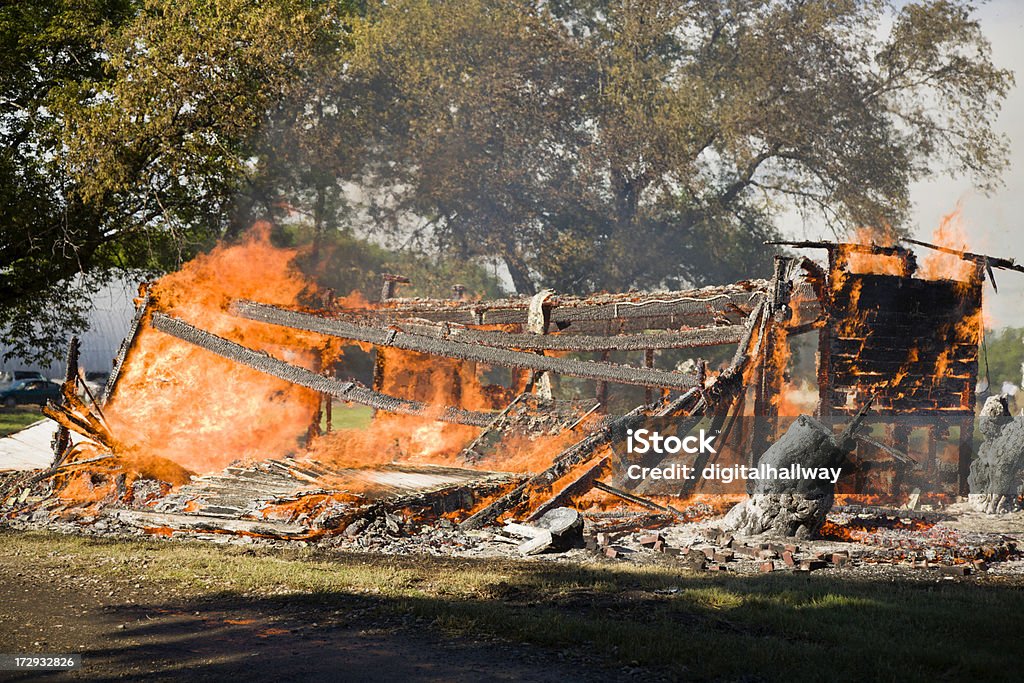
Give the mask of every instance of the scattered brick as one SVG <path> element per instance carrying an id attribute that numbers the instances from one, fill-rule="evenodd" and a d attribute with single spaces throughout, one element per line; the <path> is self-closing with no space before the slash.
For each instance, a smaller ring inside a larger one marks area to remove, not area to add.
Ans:
<path id="1" fill-rule="evenodd" d="M 833 553 L 831 557 L 831 562 L 834 566 L 839 567 L 844 567 L 850 563 L 850 558 L 847 554 L 837 553 Z"/>
<path id="2" fill-rule="evenodd" d="M 828 565 L 824 560 L 816 559 L 808 559 L 810 560 L 805 560 L 800 563 L 800 569 L 809 572 L 815 571 L 826 568 Z"/>
<path id="3" fill-rule="evenodd" d="M 952 576 L 961 577 L 969 575 L 972 569 L 966 564 L 959 564 L 957 565 L 940 565 L 938 568 L 941 575 L 948 576 Z"/>
<path id="4" fill-rule="evenodd" d="M 664 543 L 664 538 L 659 534 L 649 534 L 639 537 L 637 540 L 640 545 L 649 547 L 654 545 L 659 542 Z"/>

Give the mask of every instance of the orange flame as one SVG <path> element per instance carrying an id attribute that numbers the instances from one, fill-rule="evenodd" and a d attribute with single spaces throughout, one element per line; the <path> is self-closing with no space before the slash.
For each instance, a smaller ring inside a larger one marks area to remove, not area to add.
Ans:
<path id="1" fill-rule="evenodd" d="M 217 471 L 233 461 L 261 459 L 293 451 L 318 412 L 319 396 L 314 392 L 257 372 L 144 326 L 123 369 L 115 392 L 105 411 L 110 427 L 128 451 L 162 457 L 198 473 Z M 258 225 L 241 244 L 218 247 L 157 282 L 151 290 L 152 307 L 231 340 L 314 370 L 319 369 L 321 355 L 307 349 L 328 348 L 332 345 L 315 335 L 238 319 L 225 313 L 232 299 L 242 298 L 280 305 L 295 305 L 313 289 L 309 282 L 291 267 L 298 250 L 275 248 L 270 242 L 268 224 Z M 338 351 L 330 350 L 325 355 L 332 358 Z"/>
<path id="2" fill-rule="evenodd" d="M 974 281 L 978 276 L 975 265 L 952 254 L 931 250 L 921 263 L 919 271 L 920 277 L 927 279 L 947 279 L 964 282 Z M 959 204 L 953 211 L 943 217 L 931 238 L 931 242 L 939 246 L 963 251 L 967 249 L 967 240 L 966 231 L 962 219 L 961 208 Z"/>

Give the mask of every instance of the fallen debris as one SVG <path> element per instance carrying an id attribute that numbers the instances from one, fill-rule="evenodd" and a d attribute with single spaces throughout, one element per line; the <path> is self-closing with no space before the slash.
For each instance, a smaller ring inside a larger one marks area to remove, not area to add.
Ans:
<path id="1" fill-rule="evenodd" d="M 815 536 L 824 523 L 834 501 L 834 484 L 826 478 L 801 478 L 796 480 L 782 479 L 759 479 L 750 497 L 733 508 L 723 521 L 727 527 L 745 535 L 754 535 L 766 532 L 786 537 L 809 538 Z M 841 467 L 852 444 L 852 438 L 870 406 L 870 401 L 841 435 L 837 438 L 828 427 L 808 416 L 800 416 L 780 438 L 760 458 L 759 463 L 781 469 L 797 464 L 811 468 L 833 469 Z"/>

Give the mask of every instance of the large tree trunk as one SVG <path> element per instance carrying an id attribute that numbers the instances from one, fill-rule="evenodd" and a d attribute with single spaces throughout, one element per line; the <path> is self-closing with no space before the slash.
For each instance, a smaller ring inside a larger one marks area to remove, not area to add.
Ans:
<path id="1" fill-rule="evenodd" d="M 1024 417 L 1010 418 L 1005 396 L 994 396 L 988 398 L 981 412 L 979 426 L 985 440 L 979 450 L 978 458 L 971 464 L 968 482 L 970 494 L 968 498 L 971 506 L 980 511 L 991 514 L 1011 512 L 1021 509 L 1020 498 L 1024 491 Z"/>
<path id="2" fill-rule="evenodd" d="M 517 293 L 525 295 L 532 296 L 536 294 L 536 286 L 530 278 L 528 272 L 528 268 L 518 255 L 512 254 L 506 254 L 503 258 L 508 269 L 514 286 Z"/>
<path id="3" fill-rule="evenodd" d="M 725 518 L 725 527 L 745 535 L 768 533 L 774 535 L 802 538 L 814 537 L 823 525 L 834 500 L 834 485 L 828 480 L 800 479 L 796 480 L 765 479 L 757 481 L 749 498 L 733 507 Z M 768 464 L 781 469 L 797 464 L 813 468 L 840 468 L 845 460 L 845 453 L 828 427 L 808 416 L 800 416 L 780 438 L 765 451 L 757 464 Z"/>

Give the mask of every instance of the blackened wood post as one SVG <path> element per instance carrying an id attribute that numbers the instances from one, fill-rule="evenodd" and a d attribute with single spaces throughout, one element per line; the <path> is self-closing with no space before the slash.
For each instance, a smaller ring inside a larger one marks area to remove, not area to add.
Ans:
<path id="1" fill-rule="evenodd" d="M 80 343 L 77 336 L 73 336 L 69 342 L 66 360 L 66 367 L 64 383 L 65 390 L 70 387 L 72 392 L 77 384 L 79 369 Z M 70 431 L 66 426 L 61 425 L 53 439 L 53 451 L 54 455 L 51 467 L 56 468 L 64 458 L 70 445 Z M 63 398 L 61 404 L 67 403 Z"/>
<path id="2" fill-rule="evenodd" d="M 974 416 L 973 412 L 961 418 L 960 423 L 958 463 L 958 490 L 960 496 L 967 496 L 970 492 L 968 481 L 973 453 L 973 440 Z"/>
<path id="3" fill-rule="evenodd" d="M 644 360 L 644 366 L 648 368 L 654 368 L 654 349 L 649 349 L 645 351 Z M 652 388 L 649 387 L 645 389 L 645 402 L 650 405 L 653 401 L 653 393 Z"/>
<path id="4" fill-rule="evenodd" d="M 829 372 L 832 363 L 831 358 L 831 327 L 834 323 L 833 280 L 838 266 L 836 248 L 829 248 L 827 252 L 828 256 L 828 268 L 823 289 L 823 294 L 820 304 L 823 309 L 825 323 L 819 331 L 817 380 L 819 391 L 819 397 L 817 417 L 827 417 L 833 414 L 832 406 L 833 402 L 831 379 Z"/>
<path id="5" fill-rule="evenodd" d="M 136 310 L 130 325 L 128 334 L 124 339 L 114 360 L 112 371 L 108 378 L 101 397 L 101 401 L 105 405 L 111 398 L 116 388 L 117 382 L 125 361 L 133 346 L 148 312 L 150 300 L 148 283 L 143 283 L 139 288 L 140 297 L 136 304 Z"/>

